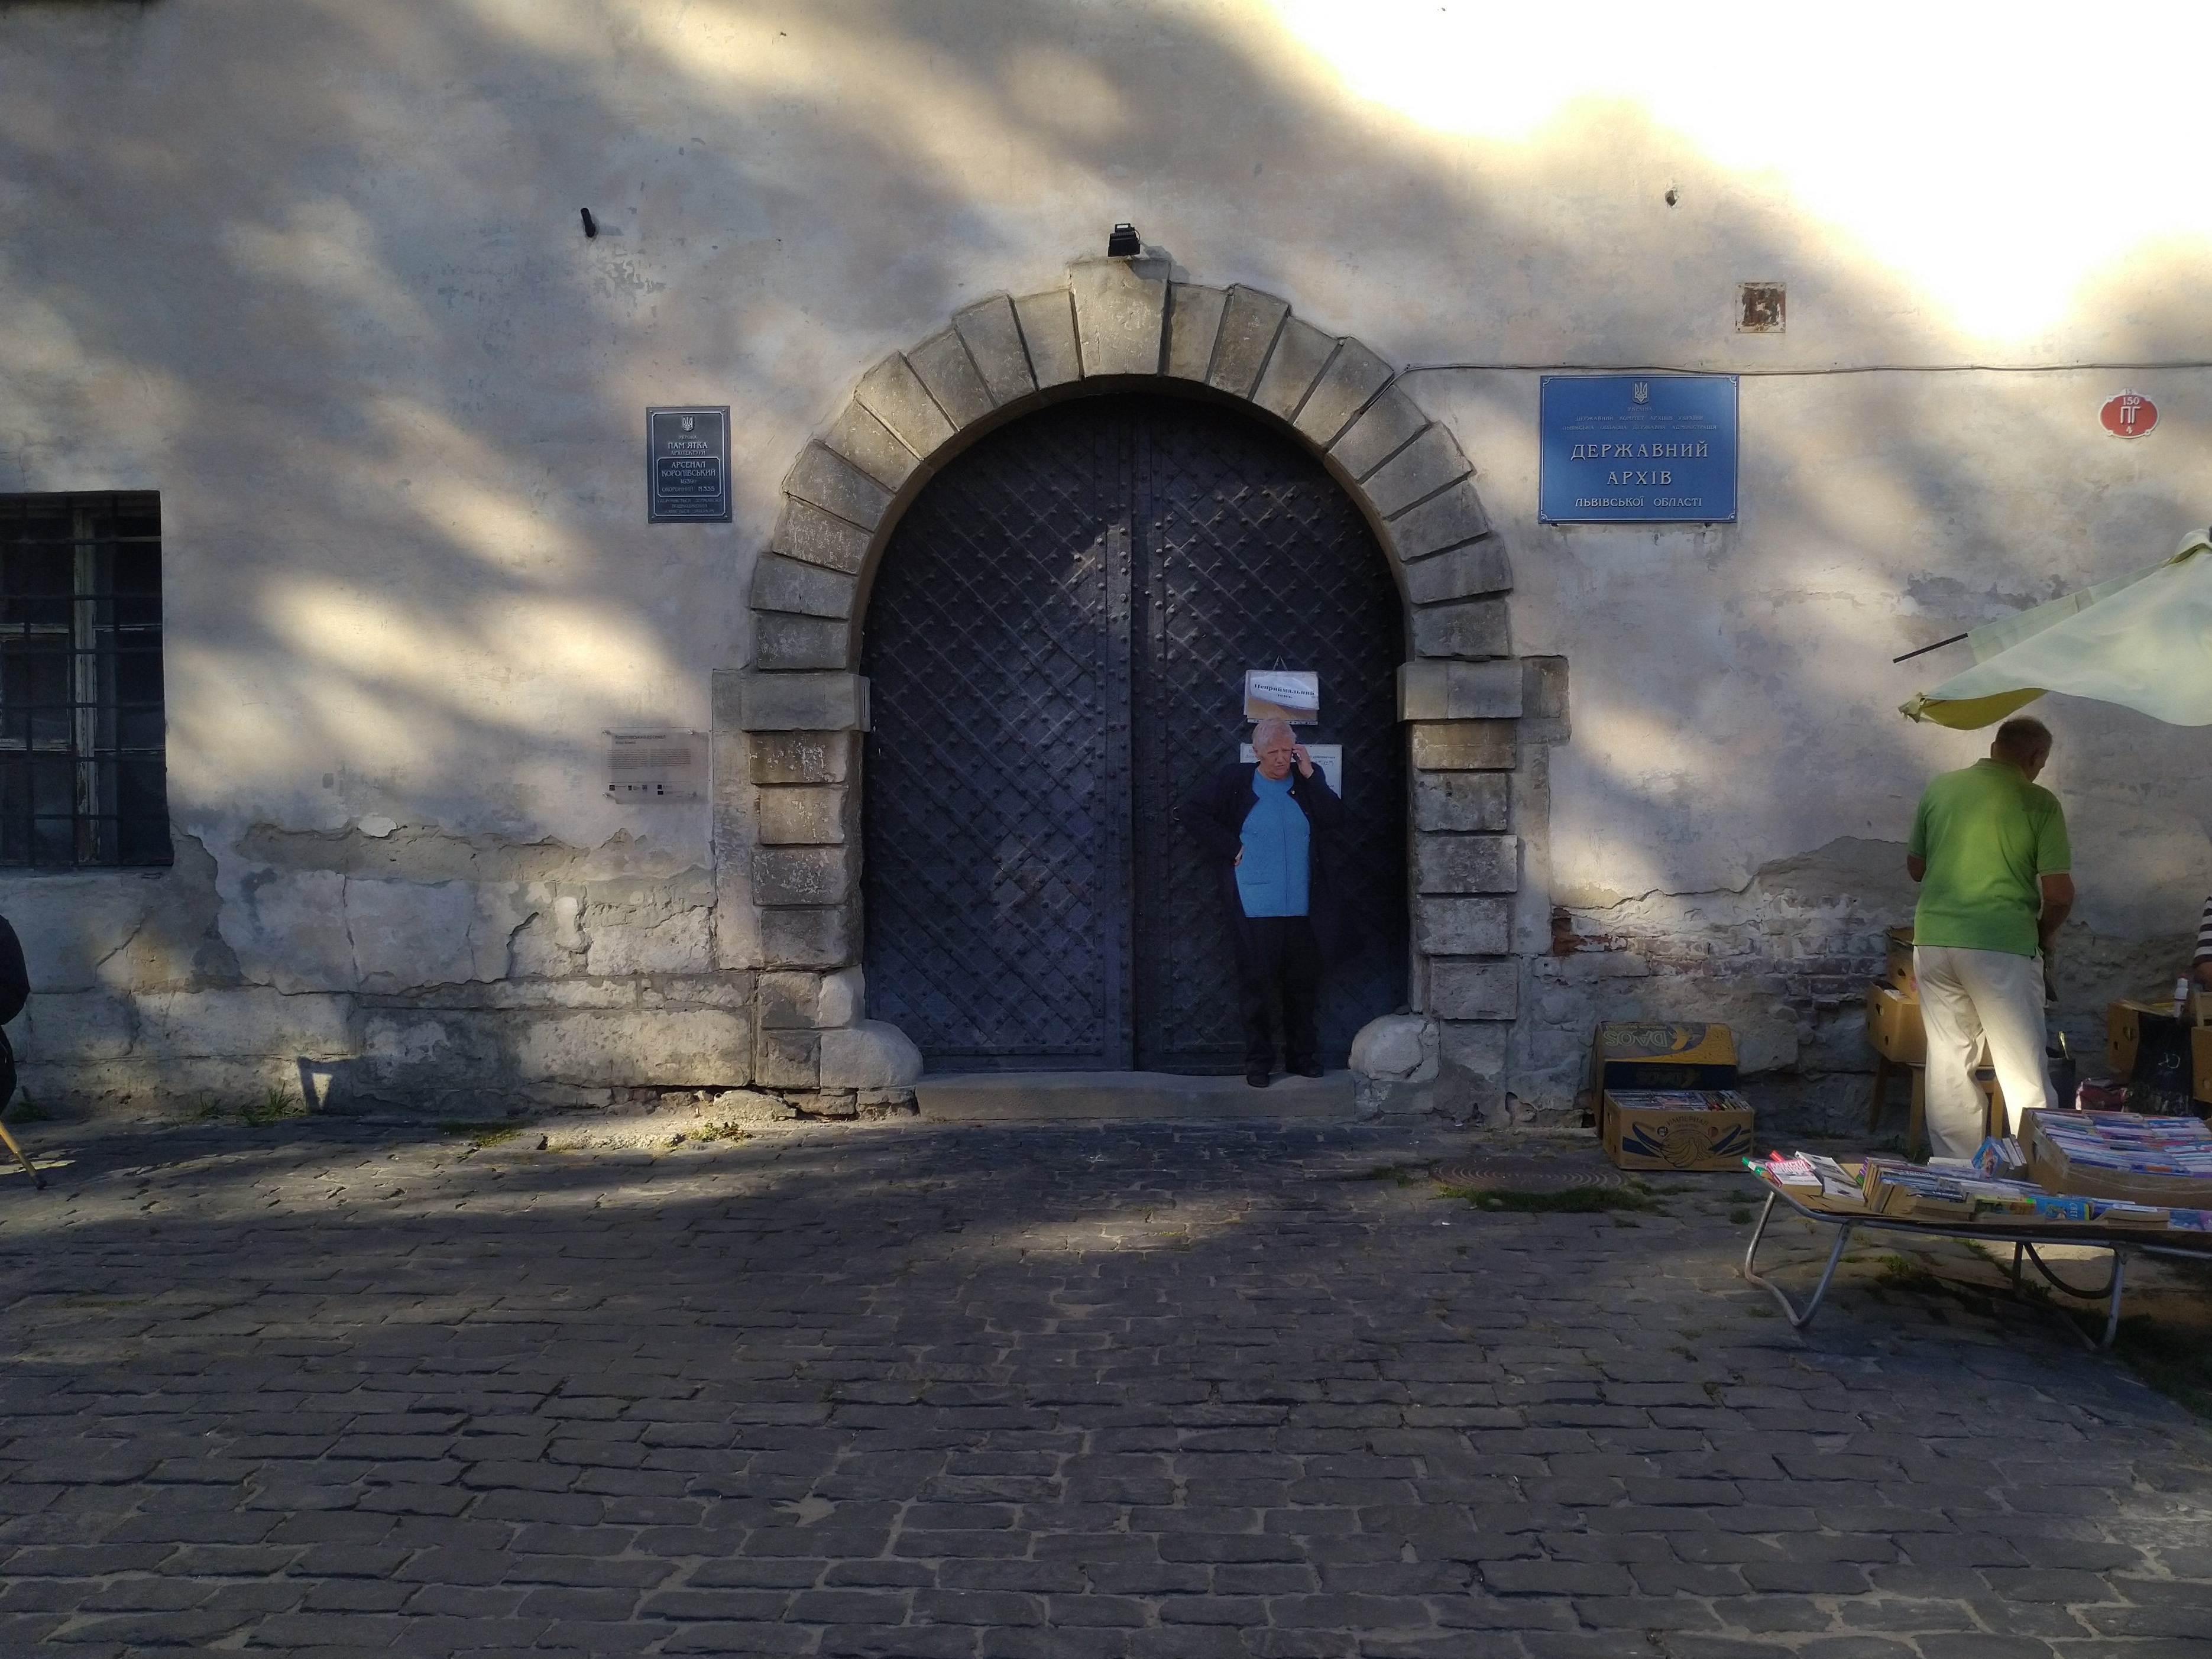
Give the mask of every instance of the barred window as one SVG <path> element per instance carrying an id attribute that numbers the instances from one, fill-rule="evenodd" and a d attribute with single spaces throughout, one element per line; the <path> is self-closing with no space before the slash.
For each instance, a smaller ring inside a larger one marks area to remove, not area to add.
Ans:
<path id="1" fill-rule="evenodd" d="M 0 495 L 0 867 L 71 868 L 167 865 L 172 861 L 165 781 L 159 496 L 140 493 Z"/>

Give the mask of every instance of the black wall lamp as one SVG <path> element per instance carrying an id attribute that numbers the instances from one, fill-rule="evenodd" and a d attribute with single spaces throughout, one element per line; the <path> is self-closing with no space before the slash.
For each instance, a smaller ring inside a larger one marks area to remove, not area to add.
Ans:
<path id="1" fill-rule="evenodd" d="M 599 234 L 599 226 L 595 217 L 589 208 L 580 209 L 583 233 L 587 239 L 595 239 Z"/>
<path id="2" fill-rule="evenodd" d="M 1117 222 L 1113 226 L 1107 251 L 1108 257 L 1137 257 L 1142 251 L 1140 240 L 1133 226 L 1127 222 Z"/>

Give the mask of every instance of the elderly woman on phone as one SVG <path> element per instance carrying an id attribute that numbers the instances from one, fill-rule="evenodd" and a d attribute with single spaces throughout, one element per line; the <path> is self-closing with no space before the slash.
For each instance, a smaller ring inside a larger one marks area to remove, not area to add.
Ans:
<path id="1" fill-rule="evenodd" d="M 1344 806 L 1286 721 L 1264 719 L 1252 731 L 1255 762 L 1225 764 L 1183 799 L 1176 815 L 1214 863 L 1224 909 L 1235 938 L 1239 1011 L 1244 1031 L 1246 1079 L 1254 1087 L 1267 1086 L 1276 1056 L 1272 1015 L 1279 1012 L 1283 1066 L 1288 1073 L 1319 1078 L 1317 1012 L 1322 969 L 1351 952 L 1356 938 L 1331 876 L 1328 854 L 1344 824 Z"/>

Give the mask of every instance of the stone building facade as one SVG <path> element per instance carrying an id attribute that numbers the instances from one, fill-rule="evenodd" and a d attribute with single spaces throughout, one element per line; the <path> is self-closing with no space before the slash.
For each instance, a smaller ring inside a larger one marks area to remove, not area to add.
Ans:
<path id="1" fill-rule="evenodd" d="M 1404 999 L 1480 1108 L 1570 1115 L 1592 1023 L 1613 1016 L 1727 1018 L 1772 1098 L 1835 1117 L 1863 1091 L 1858 988 L 1911 902 L 1899 846 L 1921 780 L 1975 753 L 1972 738 L 1905 726 L 1893 708 L 1933 675 L 1890 657 L 2154 558 L 2212 501 L 2196 268 L 2139 253 L 2038 333 L 1977 337 L 1837 223 L 1619 99 L 1513 143 L 1453 137 L 1354 92 L 1268 7 L 829 7 L 404 1 L 381 9 L 163 2 L 0 9 L 0 201 L 40 233 L 0 249 L 0 504 L 158 497 L 169 864 L 0 868 L 0 906 L 24 937 L 39 988 L 15 1036 L 34 1098 L 164 1106 L 304 1094 L 330 1107 L 592 1107 L 647 1092 L 841 1115 L 897 1103 L 913 1057 L 871 1010 L 865 906 L 868 592 L 888 542 L 920 492 L 977 441 L 1071 400 L 1167 393 L 1227 410 L 1315 458 L 1373 533 L 1402 599 L 1406 643 L 1395 690 L 1408 776 Z M 2085 896 L 2061 954 L 2069 1021 L 2086 1038 L 2102 999 L 2165 973 L 2212 878 L 2204 738 L 2080 703 L 2053 710 Z M 1534 402 L 1542 374 L 1597 368 L 1743 374 L 1742 516 L 1727 526 L 1553 526 L 1535 514 Z M 641 440 L 647 405 L 731 405 L 734 507 L 729 525 L 647 525 Z M 712 758 L 702 798 L 639 804 L 607 794 L 609 732 L 703 733 Z M 2159 400 L 2161 429 L 2126 444 L 2094 420 L 2122 379 Z M 1787 330 L 1740 329 L 1740 287 L 1784 279 Z M 1101 257 L 1119 220 L 1142 228 L 1143 252 Z"/>
<path id="2" fill-rule="evenodd" d="M 856 746 L 868 723 L 869 684 L 855 672 L 866 579 L 902 507 L 966 440 L 1054 398 L 1183 382 L 1201 386 L 1285 424 L 1316 450 L 1376 529 L 1407 604 L 1412 657 L 1399 672 L 1398 696 L 1413 766 L 1413 1006 L 1437 1021 L 1442 1055 L 1501 1100 L 1506 1047 L 1519 1003 L 1512 910 L 1520 868 L 1510 796 L 1522 737 L 1538 744 L 1564 735 L 1565 663 L 1512 655 L 1508 611 L 1511 577 L 1476 492 L 1473 468 L 1449 430 L 1425 414 L 1381 357 L 1357 340 L 1334 337 L 1293 316 L 1287 301 L 1254 289 L 1178 282 L 1164 258 L 1139 256 L 1079 260 L 1064 287 L 975 302 L 935 334 L 868 370 L 850 402 L 792 465 L 775 535 L 752 574 L 753 660 L 717 678 L 715 834 L 726 963 L 764 972 L 755 1080 L 780 1090 L 876 1089 L 902 1080 L 872 1062 L 841 1071 L 837 1049 L 851 1044 L 818 1016 L 821 978 L 859 966 L 863 950 Z"/>

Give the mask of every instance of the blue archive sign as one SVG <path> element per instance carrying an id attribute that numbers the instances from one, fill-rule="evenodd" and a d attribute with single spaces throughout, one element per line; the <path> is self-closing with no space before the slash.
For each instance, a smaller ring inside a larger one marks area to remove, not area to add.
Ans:
<path id="1" fill-rule="evenodd" d="M 728 406 L 652 409 L 648 410 L 648 522 L 729 522 L 732 519 Z"/>
<path id="2" fill-rule="evenodd" d="M 1540 392 L 1540 520 L 1546 522 L 1735 521 L 1737 517 L 1737 380 L 1730 375 L 1545 375 Z"/>

